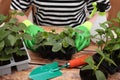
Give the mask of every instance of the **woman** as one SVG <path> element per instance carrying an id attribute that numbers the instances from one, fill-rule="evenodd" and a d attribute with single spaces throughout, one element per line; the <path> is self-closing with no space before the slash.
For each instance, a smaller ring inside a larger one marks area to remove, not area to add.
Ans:
<path id="1" fill-rule="evenodd" d="M 38 25 L 45 26 L 69 26 L 74 27 L 81 24 L 85 22 L 87 18 L 86 11 L 87 10 L 90 14 L 93 9 L 92 3 L 96 0 L 12 0 L 11 7 L 11 9 L 20 10 L 21 12 L 21 10 L 25 12 L 26 11 L 27 11 L 30 6 L 34 6 L 33 17 L 34 23 Z M 102 4 L 103 5 L 100 7 L 98 7 L 106 11 L 108 11 L 110 8 L 110 4 L 109 0 L 97 0 L 95 1 Z M 106 5 L 105 6 L 105 7 L 102 6 Z"/>
<path id="2" fill-rule="evenodd" d="M 11 7 L 12 10 L 16 10 L 26 12 L 28 10 L 30 6 L 33 6 L 33 21 L 34 23 L 32 23 L 28 20 L 26 16 L 21 16 L 17 15 L 16 18 L 20 21 L 18 22 L 23 22 L 29 28 L 25 31 L 34 37 L 39 30 L 40 32 L 45 31 L 42 28 L 37 26 L 38 25 L 43 26 L 47 26 L 66 27 L 76 27 L 76 29 L 80 30 L 84 30 L 84 34 L 80 35 L 82 34 L 76 33 L 75 36 L 76 36 L 75 43 L 76 47 L 78 51 L 82 50 L 84 48 L 89 45 L 90 41 L 90 39 L 86 39 L 85 37 L 89 37 L 90 35 L 90 33 L 89 32 L 92 25 L 92 24 L 97 16 L 96 14 L 94 17 L 92 17 L 88 22 L 84 22 L 87 20 L 87 15 L 86 11 L 88 11 L 88 13 L 92 13 L 90 12 L 94 9 L 93 8 L 92 4 L 95 0 L 12 0 Z M 108 11 L 110 8 L 110 4 L 109 0 L 96 0 L 98 10 L 104 12 L 104 11 Z M 34 40 L 30 41 L 25 41 L 25 42 L 28 47 L 28 48 L 32 49 L 32 47 L 34 44 Z M 84 37 L 85 40 L 81 43 L 81 37 Z M 83 24 L 84 27 L 81 27 L 81 24 Z M 37 24 L 37 25 L 34 25 L 34 24 Z"/>

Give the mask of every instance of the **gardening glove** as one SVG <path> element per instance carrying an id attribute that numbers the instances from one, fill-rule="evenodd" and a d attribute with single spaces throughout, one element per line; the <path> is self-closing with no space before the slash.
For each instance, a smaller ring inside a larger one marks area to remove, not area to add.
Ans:
<path id="1" fill-rule="evenodd" d="M 28 49 L 33 50 L 33 48 L 32 48 L 35 42 L 34 39 L 35 35 L 39 32 L 43 32 L 45 30 L 43 29 L 39 26 L 35 25 L 31 22 L 29 20 L 26 20 L 22 22 L 28 27 L 25 29 L 25 33 L 31 34 L 30 35 L 34 38 L 31 40 L 24 40 L 25 44 Z"/>
<path id="2" fill-rule="evenodd" d="M 75 45 L 77 50 L 79 51 L 86 47 L 90 44 L 90 32 L 92 25 L 92 23 L 88 21 L 85 22 L 85 23 L 76 27 L 75 28 L 75 29 L 83 31 L 83 33 L 76 32 L 75 35 Z"/>

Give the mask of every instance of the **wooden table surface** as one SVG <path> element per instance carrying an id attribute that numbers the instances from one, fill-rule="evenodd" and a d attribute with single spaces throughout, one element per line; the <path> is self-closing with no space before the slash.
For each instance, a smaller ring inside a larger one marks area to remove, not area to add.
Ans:
<path id="1" fill-rule="evenodd" d="M 66 60 L 60 60 L 56 59 L 51 61 L 51 60 L 40 58 L 42 57 L 38 56 L 38 54 L 31 52 L 33 51 L 28 50 L 31 60 L 29 64 L 29 69 L 22 71 L 16 71 L 13 67 L 12 72 L 12 74 L 4 75 L 5 76 L 0 76 L 0 80 L 30 80 L 28 77 L 29 73 L 35 68 L 39 66 L 41 66 L 45 64 L 52 63 L 54 61 L 56 61 L 60 64 L 58 65 L 62 65 L 66 63 L 68 61 Z M 68 69 L 66 68 L 59 70 L 63 73 L 62 76 L 57 77 L 50 80 L 81 80 L 79 75 L 80 67 L 82 66 L 79 66 L 74 68 Z M 78 53 L 74 54 L 72 57 L 72 59 L 79 57 L 85 54 L 90 54 L 90 55 L 95 53 L 95 49 L 98 47 L 94 46 L 96 45 L 90 44 L 90 46 L 89 46 L 83 50 Z M 110 75 L 108 79 L 109 80 L 120 80 L 120 73 L 115 73 L 114 75 Z M 49 31 L 52 29 L 55 29 L 54 28 L 53 26 L 50 30 L 50 28 L 45 27 L 46 30 Z M 57 30 L 62 31 L 62 30 L 57 28 Z"/>
<path id="2" fill-rule="evenodd" d="M 12 74 L 4 75 L 5 76 L 0 76 L 0 80 L 30 80 L 28 77 L 29 73 L 35 68 L 39 66 L 41 66 L 45 64 L 46 64 L 54 62 L 47 59 L 44 59 L 40 57 L 36 54 L 30 51 L 29 52 L 31 58 L 31 62 L 29 64 L 29 68 L 28 70 L 20 71 L 16 71 L 13 67 L 12 72 Z M 79 66 L 74 68 L 68 69 L 66 68 L 59 70 L 63 73 L 62 76 L 57 77 L 50 80 L 81 80 L 79 75 L 80 67 L 82 66 Z M 79 57 L 84 54 L 89 54 L 93 53 L 93 54 L 95 53 L 92 48 L 92 46 L 93 46 L 93 48 L 95 48 L 95 46 L 92 45 L 90 45 L 89 47 L 82 51 L 73 55 L 72 59 L 73 57 L 73 59 Z M 110 75 L 108 79 L 109 80 L 120 80 L 120 73 L 115 73 L 114 75 Z M 56 59 L 53 61 L 56 61 L 60 64 L 58 65 L 62 65 L 66 63 L 68 61 L 64 60 L 60 60 Z"/>

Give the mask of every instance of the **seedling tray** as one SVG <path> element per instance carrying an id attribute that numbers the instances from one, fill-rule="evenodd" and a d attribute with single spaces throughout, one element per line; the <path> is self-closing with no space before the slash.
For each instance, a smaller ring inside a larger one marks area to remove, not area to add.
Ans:
<path id="1" fill-rule="evenodd" d="M 28 64 L 30 61 L 30 57 L 24 43 L 23 41 L 23 48 L 20 49 L 25 50 L 27 55 L 24 55 L 28 58 L 23 60 L 16 62 L 13 56 L 12 58 L 11 56 L 10 63 L 2 66 L 0 66 L 0 76 L 7 74 L 11 74 L 12 72 L 12 67 L 14 67 L 15 66 L 17 71 L 25 70 L 29 68 L 29 64 Z"/>

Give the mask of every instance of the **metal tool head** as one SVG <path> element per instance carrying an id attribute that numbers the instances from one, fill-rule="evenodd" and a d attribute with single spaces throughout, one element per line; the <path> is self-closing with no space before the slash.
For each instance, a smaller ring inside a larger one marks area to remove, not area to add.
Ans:
<path id="1" fill-rule="evenodd" d="M 55 77 L 63 75 L 62 74 L 62 72 L 58 69 L 59 70 L 54 70 L 58 68 L 58 62 L 55 62 L 41 66 L 38 67 L 33 70 L 32 71 L 29 75 L 29 78 L 33 80 L 48 80 Z"/>

